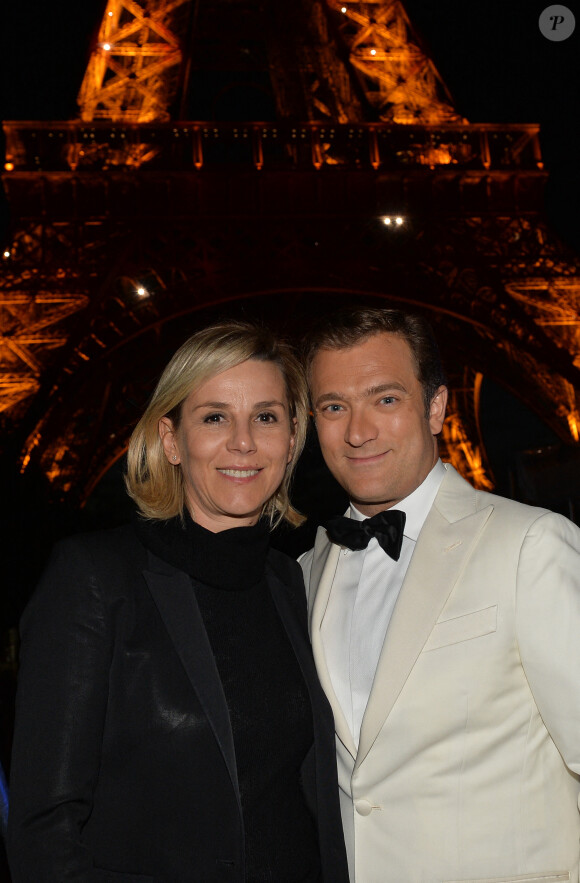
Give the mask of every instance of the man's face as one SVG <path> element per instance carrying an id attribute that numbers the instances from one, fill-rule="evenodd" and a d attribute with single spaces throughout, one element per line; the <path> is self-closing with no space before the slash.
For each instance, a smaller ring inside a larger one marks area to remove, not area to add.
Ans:
<path id="1" fill-rule="evenodd" d="M 442 429 L 447 399 L 447 388 L 440 387 L 430 405 L 430 416 L 426 416 L 422 387 L 417 378 L 414 358 L 407 342 L 397 334 L 381 332 L 347 349 L 319 350 L 311 365 L 311 389 L 314 412 L 321 449 L 329 469 L 361 512 L 369 516 L 397 504 L 421 484 L 438 459 L 436 436 Z"/>

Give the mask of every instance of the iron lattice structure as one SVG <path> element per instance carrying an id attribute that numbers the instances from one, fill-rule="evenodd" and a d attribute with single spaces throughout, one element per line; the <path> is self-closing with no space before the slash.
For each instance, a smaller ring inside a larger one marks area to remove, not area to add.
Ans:
<path id="1" fill-rule="evenodd" d="M 481 378 L 493 378 L 515 393 L 548 423 L 567 446 L 579 443 L 580 277 L 577 259 L 547 227 L 540 212 L 545 181 L 537 126 L 470 125 L 457 115 L 431 60 L 426 56 L 398 0 L 371 2 L 228 0 L 139 3 L 109 0 L 81 90 L 79 120 L 59 123 L 5 123 L 6 169 L 3 180 L 15 220 L 0 287 L 0 404 L 3 427 L 20 452 L 21 469 L 39 469 L 56 493 L 86 498 L 101 475 L 120 456 L 156 374 L 186 332 L 222 312 L 261 315 L 299 339 L 311 315 L 354 301 L 398 305 L 427 312 L 436 328 L 455 391 L 444 439 L 448 457 L 480 487 L 493 484 L 479 425 Z M 221 119 L 233 94 L 241 118 Z M 272 118 L 250 115 L 257 96 Z M 210 118 L 191 113 L 200 108 L 216 111 Z"/>
<path id="2" fill-rule="evenodd" d="M 99 119 L 144 122 L 169 119 L 169 105 L 176 90 L 183 59 L 182 36 L 187 25 L 190 0 L 159 0 L 155 3 L 141 4 L 128 0 L 108 0 L 95 47 L 92 52 L 79 94 L 80 117 L 85 122 Z"/>
<path id="3" fill-rule="evenodd" d="M 328 7 L 341 16 L 337 28 L 347 49 L 349 62 L 369 107 L 375 111 L 379 119 L 405 125 L 422 124 L 429 125 L 461 121 L 453 106 L 451 97 L 431 58 L 422 49 L 401 1 L 384 2 L 380 0 L 344 3 L 337 0 L 328 0 Z"/>

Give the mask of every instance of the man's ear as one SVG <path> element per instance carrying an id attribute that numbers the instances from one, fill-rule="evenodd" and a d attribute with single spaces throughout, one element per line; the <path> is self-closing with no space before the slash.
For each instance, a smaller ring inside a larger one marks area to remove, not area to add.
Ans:
<path id="1" fill-rule="evenodd" d="M 445 417 L 448 398 L 448 390 L 446 386 L 441 385 L 431 400 L 429 415 L 429 423 L 431 431 L 434 436 L 438 435 L 442 429 Z"/>
<path id="2" fill-rule="evenodd" d="M 172 421 L 169 417 L 165 416 L 159 419 L 158 431 L 165 455 L 169 463 L 174 466 L 180 463 L 180 454 L 176 439 Z"/>

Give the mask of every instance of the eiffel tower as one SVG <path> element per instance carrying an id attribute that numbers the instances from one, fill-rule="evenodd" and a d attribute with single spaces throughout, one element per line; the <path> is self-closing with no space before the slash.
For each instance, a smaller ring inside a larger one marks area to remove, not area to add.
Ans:
<path id="1" fill-rule="evenodd" d="M 223 314 L 262 317 L 298 338 L 310 318 L 346 303 L 382 304 L 426 312 L 436 330 L 454 392 L 443 442 L 446 456 L 478 487 L 491 488 L 495 483 L 479 422 L 483 379 L 497 380 L 539 416 L 569 449 L 578 446 L 580 430 L 580 274 L 577 258 L 546 225 L 540 212 L 546 180 L 537 125 L 471 124 L 456 112 L 452 99 L 399 0 L 293 0 L 108 0 L 79 94 L 79 118 L 71 121 L 4 123 L 6 150 L 3 182 L 13 219 L 0 285 L 0 409 L 5 449 L 22 470 L 43 476 L 54 498 L 84 503 L 107 470 L 120 458 L 157 373 L 182 339 L 196 327 Z"/>

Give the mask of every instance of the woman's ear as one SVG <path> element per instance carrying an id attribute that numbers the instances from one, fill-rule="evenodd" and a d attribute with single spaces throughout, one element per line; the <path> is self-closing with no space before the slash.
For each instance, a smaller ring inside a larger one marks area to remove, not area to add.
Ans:
<path id="1" fill-rule="evenodd" d="M 293 417 L 291 420 L 291 433 L 289 451 L 287 460 L 287 464 L 291 463 L 292 459 L 293 459 L 297 427 L 297 418 Z"/>
<path id="2" fill-rule="evenodd" d="M 169 417 L 165 416 L 159 419 L 158 431 L 165 455 L 170 465 L 178 465 L 181 459 L 180 454 L 172 421 Z"/>

